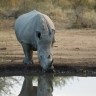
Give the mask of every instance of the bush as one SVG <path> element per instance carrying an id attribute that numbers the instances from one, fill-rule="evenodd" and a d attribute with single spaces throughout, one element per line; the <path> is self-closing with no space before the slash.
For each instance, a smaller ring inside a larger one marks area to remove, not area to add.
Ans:
<path id="1" fill-rule="evenodd" d="M 96 25 L 96 19 L 95 21 L 96 17 L 95 18 L 96 14 L 96 2 L 95 0 L 19 0 L 19 3 L 18 1 L 17 3 L 18 0 L 5 0 L 5 3 L 4 0 L 1 0 L 0 3 L 0 8 L 3 10 L 0 14 L 2 13 L 2 14 L 4 13 L 5 15 L 5 12 L 7 17 L 12 17 L 16 18 L 20 15 L 24 13 L 28 12 L 35 9 L 46 14 L 55 21 L 58 22 L 68 23 L 69 25 L 73 25 L 71 26 L 77 28 L 88 27 L 92 27 Z M 67 10 L 71 10 L 70 12 Z M 0 15 L 0 17 L 4 17 L 2 16 Z M 67 12 L 65 11 L 66 9 L 67 11 Z M 93 11 L 94 9 L 95 11 Z M 91 11 L 88 11 L 89 10 Z M 69 14 L 71 15 L 68 15 Z"/>

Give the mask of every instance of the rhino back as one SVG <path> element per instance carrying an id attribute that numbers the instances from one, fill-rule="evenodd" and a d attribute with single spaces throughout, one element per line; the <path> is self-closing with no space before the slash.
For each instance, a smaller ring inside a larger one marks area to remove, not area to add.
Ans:
<path id="1" fill-rule="evenodd" d="M 15 26 L 15 30 L 16 36 L 19 42 L 32 43 L 33 45 L 36 44 L 36 34 L 35 36 L 36 32 L 36 29 L 38 31 L 42 31 L 42 27 L 43 23 L 46 23 L 42 21 L 44 20 L 45 18 L 48 24 L 48 27 L 49 25 L 51 29 L 55 29 L 54 25 L 50 18 L 47 16 L 35 10 L 33 11 L 32 11 L 28 13 L 21 15 L 16 21 Z"/>
<path id="2" fill-rule="evenodd" d="M 23 42 L 29 43 L 29 39 L 30 37 L 33 38 L 31 36 L 34 31 L 34 27 L 36 24 L 36 18 L 34 21 L 34 17 L 35 18 L 37 14 L 41 14 L 37 11 L 32 11 L 30 12 L 22 15 L 16 20 L 15 27 L 15 31 L 17 38 L 19 41 L 20 42 L 25 41 Z M 33 24 L 33 22 L 34 22 L 34 23 Z M 28 37 L 28 38 L 27 39 L 27 37 Z"/>
<path id="3" fill-rule="evenodd" d="M 47 22 L 49 27 L 50 27 L 50 28 L 55 30 L 55 27 L 53 22 L 52 21 L 47 15 L 43 14 L 43 15 Z"/>

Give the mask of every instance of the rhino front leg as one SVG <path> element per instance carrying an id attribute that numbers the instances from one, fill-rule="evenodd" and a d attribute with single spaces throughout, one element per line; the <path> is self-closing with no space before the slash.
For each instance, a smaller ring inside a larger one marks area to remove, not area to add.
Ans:
<path id="1" fill-rule="evenodd" d="M 23 61 L 24 64 L 33 64 L 32 55 L 33 57 L 33 50 L 31 49 L 31 45 L 30 44 L 22 43 L 23 50 L 25 55 L 25 57 Z"/>

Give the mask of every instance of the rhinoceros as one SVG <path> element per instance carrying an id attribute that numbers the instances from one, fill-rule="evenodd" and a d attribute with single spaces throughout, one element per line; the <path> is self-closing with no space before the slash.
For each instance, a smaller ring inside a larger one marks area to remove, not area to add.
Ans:
<path id="1" fill-rule="evenodd" d="M 53 81 L 52 83 L 53 77 L 55 75 L 51 74 L 43 74 L 39 76 L 38 79 L 38 85 L 36 86 L 33 85 L 33 76 L 24 76 L 24 79 L 22 87 L 19 95 L 17 96 L 54 96 L 52 95 L 53 89 Z"/>
<path id="2" fill-rule="evenodd" d="M 23 61 L 24 64 L 33 64 L 32 55 L 33 55 L 33 51 L 37 51 L 38 58 L 41 66 L 44 71 L 45 69 L 45 71 L 51 68 L 53 68 L 53 63 L 52 65 L 53 61 L 52 50 L 53 44 L 55 40 L 55 29 L 54 24 L 50 18 L 46 15 L 38 11 L 34 10 L 33 11 L 26 13 L 18 17 L 15 24 L 15 32 L 17 39 L 21 44 L 22 45 L 25 56 L 24 60 Z"/>

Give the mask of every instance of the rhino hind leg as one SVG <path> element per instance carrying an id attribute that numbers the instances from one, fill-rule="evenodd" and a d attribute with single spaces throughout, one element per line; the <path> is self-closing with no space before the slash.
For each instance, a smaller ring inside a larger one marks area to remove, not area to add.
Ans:
<path id="1" fill-rule="evenodd" d="M 33 50 L 31 49 L 31 45 L 30 44 L 22 43 L 23 50 L 25 55 L 23 62 L 25 64 L 33 64 L 32 56 L 33 54 Z"/>

